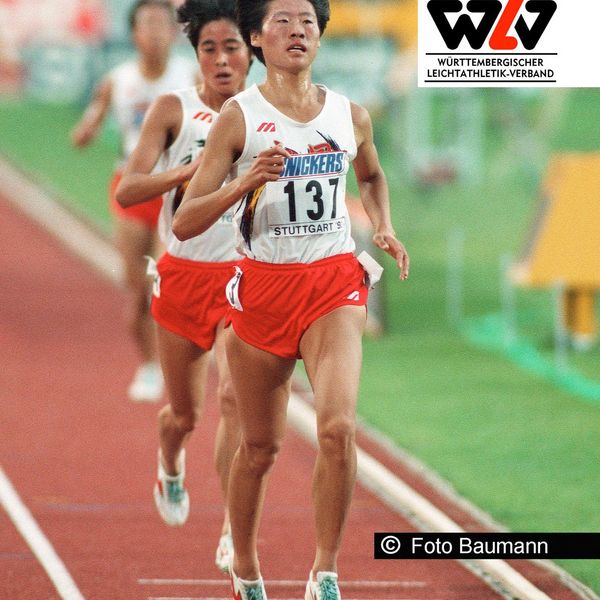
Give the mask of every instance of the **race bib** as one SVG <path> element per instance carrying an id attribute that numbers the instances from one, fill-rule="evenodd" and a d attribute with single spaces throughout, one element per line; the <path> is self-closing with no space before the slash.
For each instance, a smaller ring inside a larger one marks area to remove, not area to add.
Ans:
<path id="1" fill-rule="evenodd" d="M 345 190 L 345 174 L 347 170 L 347 157 L 345 152 L 330 152 L 317 154 L 295 155 L 286 160 L 284 170 L 279 180 L 268 184 L 266 188 L 267 214 L 269 230 L 269 237 L 274 238 L 339 233 L 346 229 Z"/>

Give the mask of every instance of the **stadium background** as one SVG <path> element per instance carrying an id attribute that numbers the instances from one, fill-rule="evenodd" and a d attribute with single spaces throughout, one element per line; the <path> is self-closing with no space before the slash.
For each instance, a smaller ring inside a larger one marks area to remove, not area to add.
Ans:
<path id="1" fill-rule="evenodd" d="M 365 341 L 365 356 L 359 408 L 360 417 L 449 480 L 458 492 L 515 531 L 600 531 L 598 496 L 600 489 L 600 349 L 596 343 L 584 351 L 556 346 L 556 290 L 506 289 L 503 268 L 522 253 L 539 201 L 539 191 L 549 159 L 555 152 L 599 150 L 600 92 L 595 90 L 496 89 L 492 90 L 417 90 L 415 56 L 416 2 L 333 2 L 332 22 L 315 69 L 315 78 L 368 106 L 374 118 L 376 141 L 391 185 L 394 222 L 412 257 L 411 279 L 401 285 L 389 260 L 383 286 L 385 334 Z M 129 0 L 0 0 L 0 154 L 32 177 L 72 209 L 109 235 L 110 225 L 106 204 L 106 185 L 119 147 L 114 126 L 109 122 L 97 143 L 82 153 L 69 147 L 68 134 L 102 72 L 131 53 L 125 23 Z M 600 571 L 595 561 L 562 561 L 561 565 L 595 590 L 600 592 Z M 176 52 L 194 58 L 183 39 Z M 261 79 L 261 69 L 253 66 L 251 81 Z M 511 314 L 507 313 L 506 294 L 510 293 Z M 510 319 L 510 340 L 505 340 Z"/>

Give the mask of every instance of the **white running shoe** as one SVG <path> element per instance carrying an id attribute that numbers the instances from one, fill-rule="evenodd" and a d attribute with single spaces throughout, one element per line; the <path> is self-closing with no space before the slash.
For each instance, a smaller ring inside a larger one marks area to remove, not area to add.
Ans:
<path id="1" fill-rule="evenodd" d="M 337 573 L 324 571 L 320 572 L 317 572 L 317 582 L 314 581 L 312 572 L 311 570 L 306 588 L 305 596 L 305 600 L 341 600 L 341 596 L 337 582 L 338 578 Z"/>
<path id="2" fill-rule="evenodd" d="M 138 402 L 157 402 L 162 398 L 164 391 L 164 379 L 160 365 L 156 362 L 146 362 L 139 366 L 131 383 L 128 389 L 128 396 L 131 401 Z"/>
<path id="3" fill-rule="evenodd" d="M 186 521 L 189 514 L 189 498 L 188 493 L 184 486 L 185 470 L 185 449 L 181 449 L 179 457 L 180 468 L 178 476 L 170 476 L 166 473 L 162 464 L 161 453 L 159 449 L 158 456 L 158 468 L 157 481 L 154 488 L 154 498 L 156 506 L 161 517 L 165 523 L 171 526 L 182 526 Z"/>
<path id="4" fill-rule="evenodd" d="M 218 569 L 225 574 L 229 576 L 229 567 L 233 554 L 233 543 L 230 531 L 221 535 L 216 552 L 215 563 Z"/>
<path id="5" fill-rule="evenodd" d="M 256 580 L 244 580 L 236 576 L 232 567 L 232 562 L 230 562 L 229 571 L 231 580 L 232 592 L 232 596 L 233 600 L 267 600 L 267 597 L 262 577 Z"/>

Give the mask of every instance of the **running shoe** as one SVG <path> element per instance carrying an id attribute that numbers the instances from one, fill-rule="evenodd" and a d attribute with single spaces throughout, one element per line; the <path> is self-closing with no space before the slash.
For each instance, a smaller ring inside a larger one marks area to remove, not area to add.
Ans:
<path id="1" fill-rule="evenodd" d="M 216 552 L 215 563 L 218 569 L 225 574 L 229 576 L 229 568 L 230 562 L 233 556 L 233 543 L 230 531 L 221 535 Z"/>
<path id="2" fill-rule="evenodd" d="M 157 402 L 162 398 L 164 391 L 164 381 L 162 371 L 158 362 L 146 362 L 139 366 L 131 383 L 128 389 L 128 396 L 131 401 L 138 402 Z"/>
<path id="3" fill-rule="evenodd" d="M 317 581 L 313 581 L 313 574 L 311 570 L 306 588 L 305 596 L 305 600 L 341 600 L 341 596 L 337 582 L 338 578 L 337 573 L 324 571 L 322 572 L 317 572 Z"/>
<path id="4" fill-rule="evenodd" d="M 158 470 L 157 481 L 154 488 L 154 498 L 156 506 L 161 517 L 165 523 L 171 526 L 182 526 L 186 521 L 189 514 L 189 497 L 187 491 L 184 486 L 185 470 L 185 449 L 181 449 L 179 458 L 180 468 L 179 474 L 171 477 L 166 473 L 162 464 L 161 453 L 159 449 L 158 456 Z"/>
<path id="5" fill-rule="evenodd" d="M 232 590 L 232 596 L 233 600 L 267 600 L 267 597 L 262 577 L 256 580 L 244 580 L 236 576 L 230 562 L 229 568 Z"/>

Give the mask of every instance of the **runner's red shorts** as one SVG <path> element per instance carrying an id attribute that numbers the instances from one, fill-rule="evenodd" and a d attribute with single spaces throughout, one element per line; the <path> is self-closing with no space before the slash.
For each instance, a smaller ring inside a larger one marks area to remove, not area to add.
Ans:
<path id="1" fill-rule="evenodd" d="M 299 347 L 301 338 L 310 325 L 319 318 L 342 306 L 366 306 L 368 294 L 364 270 L 353 254 L 341 254 L 311 263 L 273 264 L 245 258 L 238 265 L 238 276 L 228 283 L 227 296 L 233 307 L 237 299 L 242 310 L 231 308 L 227 321 L 231 323 L 236 334 L 244 341 L 253 346 L 284 358 L 301 358 Z"/>
<path id="2" fill-rule="evenodd" d="M 214 343 L 217 327 L 227 314 L 229 307 L 225 292 L 226 285 L 233 275 L 236 262 L 216 263 L 198 262 L 175 257 L 166 253 L 160 259 L 157 264 L 158 276 L 154 281 L 151 311 L 156 322 L 164 328 L 194 342 L 198 346 L 209 351 Z"/>
<path id="3" fill-rule="evenodd" d="M 131 219 L 140 222 L 150 229 L 156 229 L 162 204 L 162 196 L 157 197 L 141 203 L 125 208 L 118 203 L 115 196 L 116 189 L 122 177 L 121 172 L 116 172 L 113 176 L 110 184 L 109 199 L 110 207 L 113 214 L 117 217 Z"/>

